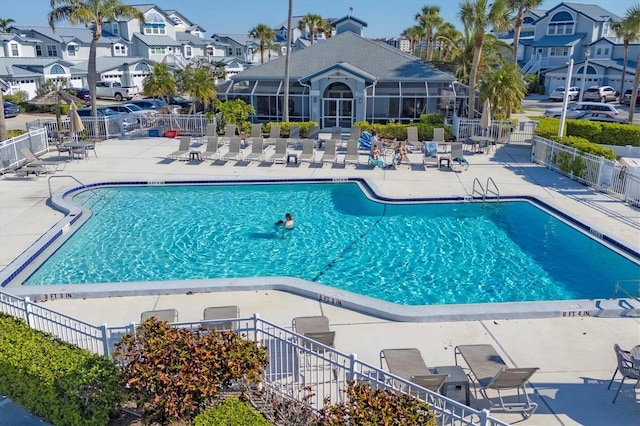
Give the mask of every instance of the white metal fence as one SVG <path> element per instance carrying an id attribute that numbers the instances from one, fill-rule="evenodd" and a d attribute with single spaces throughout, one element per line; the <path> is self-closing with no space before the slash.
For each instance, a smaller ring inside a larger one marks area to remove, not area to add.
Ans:
<path id="1" fill-rule="evenodd" d="M 470 119 L 453 116 L 453 132 L 458 141 L 465 141 L 469 136 L 480 135 L 487 136 L 495 139 L 497 143 L 528 145 L 532 143 L 537 122 L 522 122 L 516 125 L 513 121 L 507 120 L 492 120 L 491 125 L 488 129 L 483 129 L 480 125 L 480 119 Z"/>
<path id="2" fill-rule="evenodd" d="M 595 189 L 613 196 L 631 205 L 640 206 L 640 171 L 636 168 L 629 168 L 617 162 L 589 154 L 581 152 L 574 148 L 535 135 L 532 153 L 532 161 L 571 178 Z"/>
<path id="3" fill-rule="evenodd" d="M 25 163 L 25 158 L 19 150 L 23 148 L 27 148 L 37 155 L 48 151 L 48 139 L 46 129 L 42 128 L 31 130 L 26 133 L 7 140 L 0 143 L 0 174 L 19 168 Z"/>
<path id="4" fill-rule="evenodd" d="M 344 402 L 347 382 L 351 380 L 368 382 L 373 387 L 391 390 L 395 392 L 409 394 L 428 403 L 439 418 L 438 425 L 508 426 L 508 424 L 491 417 L 487 410 L 477 410 L 386 372 L 380 368 L 358 360 L 355 354 L 348 355 L 253 315 L 247 318 L 174 323 L 174 326 L 196 330 L 211 324 L 232 322 L 232 328 L 245 338 L 258 342 L 268 351 L 269 362 L 263 374 L 265 389 L 273 394 L 305 403 L 312 410 L 321 410 L 326 401 L 330 404 Z M 95 326 L 75 319 L 24 299 L 0 291 L 0 312 L 23 319 L 31 328 L 52 334 L 64 341 L 100 355 L 110 355 L 116 342 L 126 333 L 135 333 L 136 324 L 118 327 Z"/>

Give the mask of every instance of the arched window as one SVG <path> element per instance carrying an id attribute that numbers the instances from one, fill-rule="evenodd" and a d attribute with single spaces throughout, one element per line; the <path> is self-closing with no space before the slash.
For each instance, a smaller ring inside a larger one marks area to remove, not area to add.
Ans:
<path id="1" fill-rule="evenodd" d="M 565 11 L 561 11 L 553 15 L 549 22 L 548 27 L 548 35 L 568 35 L 573 34 L 574 28 L 574 21 L 573 17 L 569 12 Z"/>
<path id="2" fill-rule="evenodd" d="M 50 70 L 50 74 L 65 74 L 65 70 L 64 69 L 61 65 L 57 64 L 53 64 L 55 65 L 52 65 Z"/>
<path id="3" fill-rule="evenodd" d="M 145 20 L 144 33 L 148 35 L 162 35 L 166 34 L 165 23 L 164 19 L 159 13 L 151 12 L 145 16 Z"/>
<path id="4" fill-rule="evenodd" d="M 587 67 L 587 74 L 593 75 L 597 74 L 596 70 L 593 66 L 589 65 Z M 584 67 L 580 67 L 575 74 L 576 75 L 582 75 L 583 73 Z"/>
<path id="5" fill-rule="evenodd" d="M 138 63 L 135 67 L 135 71 L 145 72 L 149 72 L 150 70 L 150 68 L 148 64 L 141 62 L 142 63 Z"/>
<path id="6" fill-rule="evenodd" d="M 335 82 L 337 83 L 333 83 L 326 88 L 324 95 L 325 98 L 353 98 L 353 93 L 349 86 L 344 83 L 340 82 Z"/>

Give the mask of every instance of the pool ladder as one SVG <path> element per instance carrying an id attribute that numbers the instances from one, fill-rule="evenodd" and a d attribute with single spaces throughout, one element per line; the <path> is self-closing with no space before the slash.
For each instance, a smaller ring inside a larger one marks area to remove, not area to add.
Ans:
<path id="1" fill-rule="evenodd" d="M 477 194 L 482 197 L 482 201 L 484 202 L 488 194 L 492 194 L 496 196 L 496 201 L 499 202 L 500 200 L 500 192 L 494 180 L 490 177 L 488 178 L 485 186 L 484 187 L 477 177 L 475 177 L 473 183 L 472 192 L 471 196 L 472 198 Z"/>

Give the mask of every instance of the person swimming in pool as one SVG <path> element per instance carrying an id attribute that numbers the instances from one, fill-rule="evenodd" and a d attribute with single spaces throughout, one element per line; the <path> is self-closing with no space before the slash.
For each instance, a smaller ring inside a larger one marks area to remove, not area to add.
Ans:
<path id="1" fill-rule="evenodd" d="M 285 218 L 285 220 L 280 220 L 275 223 L 277 225 L 281 225 L 286 229 L 293 229 L 294 225 L 294 221 L 293 217 L 290 213 L 286 213 Z"/>

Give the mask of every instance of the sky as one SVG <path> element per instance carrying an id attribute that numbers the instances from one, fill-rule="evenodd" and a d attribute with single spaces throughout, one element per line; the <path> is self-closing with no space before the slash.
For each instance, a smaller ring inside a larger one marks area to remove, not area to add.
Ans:
<path id="1" fill-rule="evenodd" d="M 326 18 L 340 18 L 349 14 L 349 8 L 353 7 L 353 16 L 368 23 L 364 35 L 371 38 L 399 36 L 404 30 L 416 24 L 414 17 L 424 5 L 439 6 L 441 16 L 460 29 L 461 25 L 457 16 L 459 0 L 293 0 L 293 16 L 301 16 L 312 12 Z M 206 37 L 216 33 L 247 33 L 258 24 L 262 23 L 275 27 L 287 20 L 288 0 L 137 0 L 121 0 L 126 4 L 154 4 L 164 9 L 176 9 L 188 19 L 204 28 Z M 50 8 L 50 0 L 0 0 L 0 19 L 14 19 L 14 25 L 32 26 L 48 25 L 47 15 Z M 639 4 L 640 0 L 576 0 L 575 3 L 596 4 L 621 17 L 625 15 L 626 10 L 635 4 Z M 544 0 L 541 9 L 549 9 L 560 3 L 558 0 Z"/>

